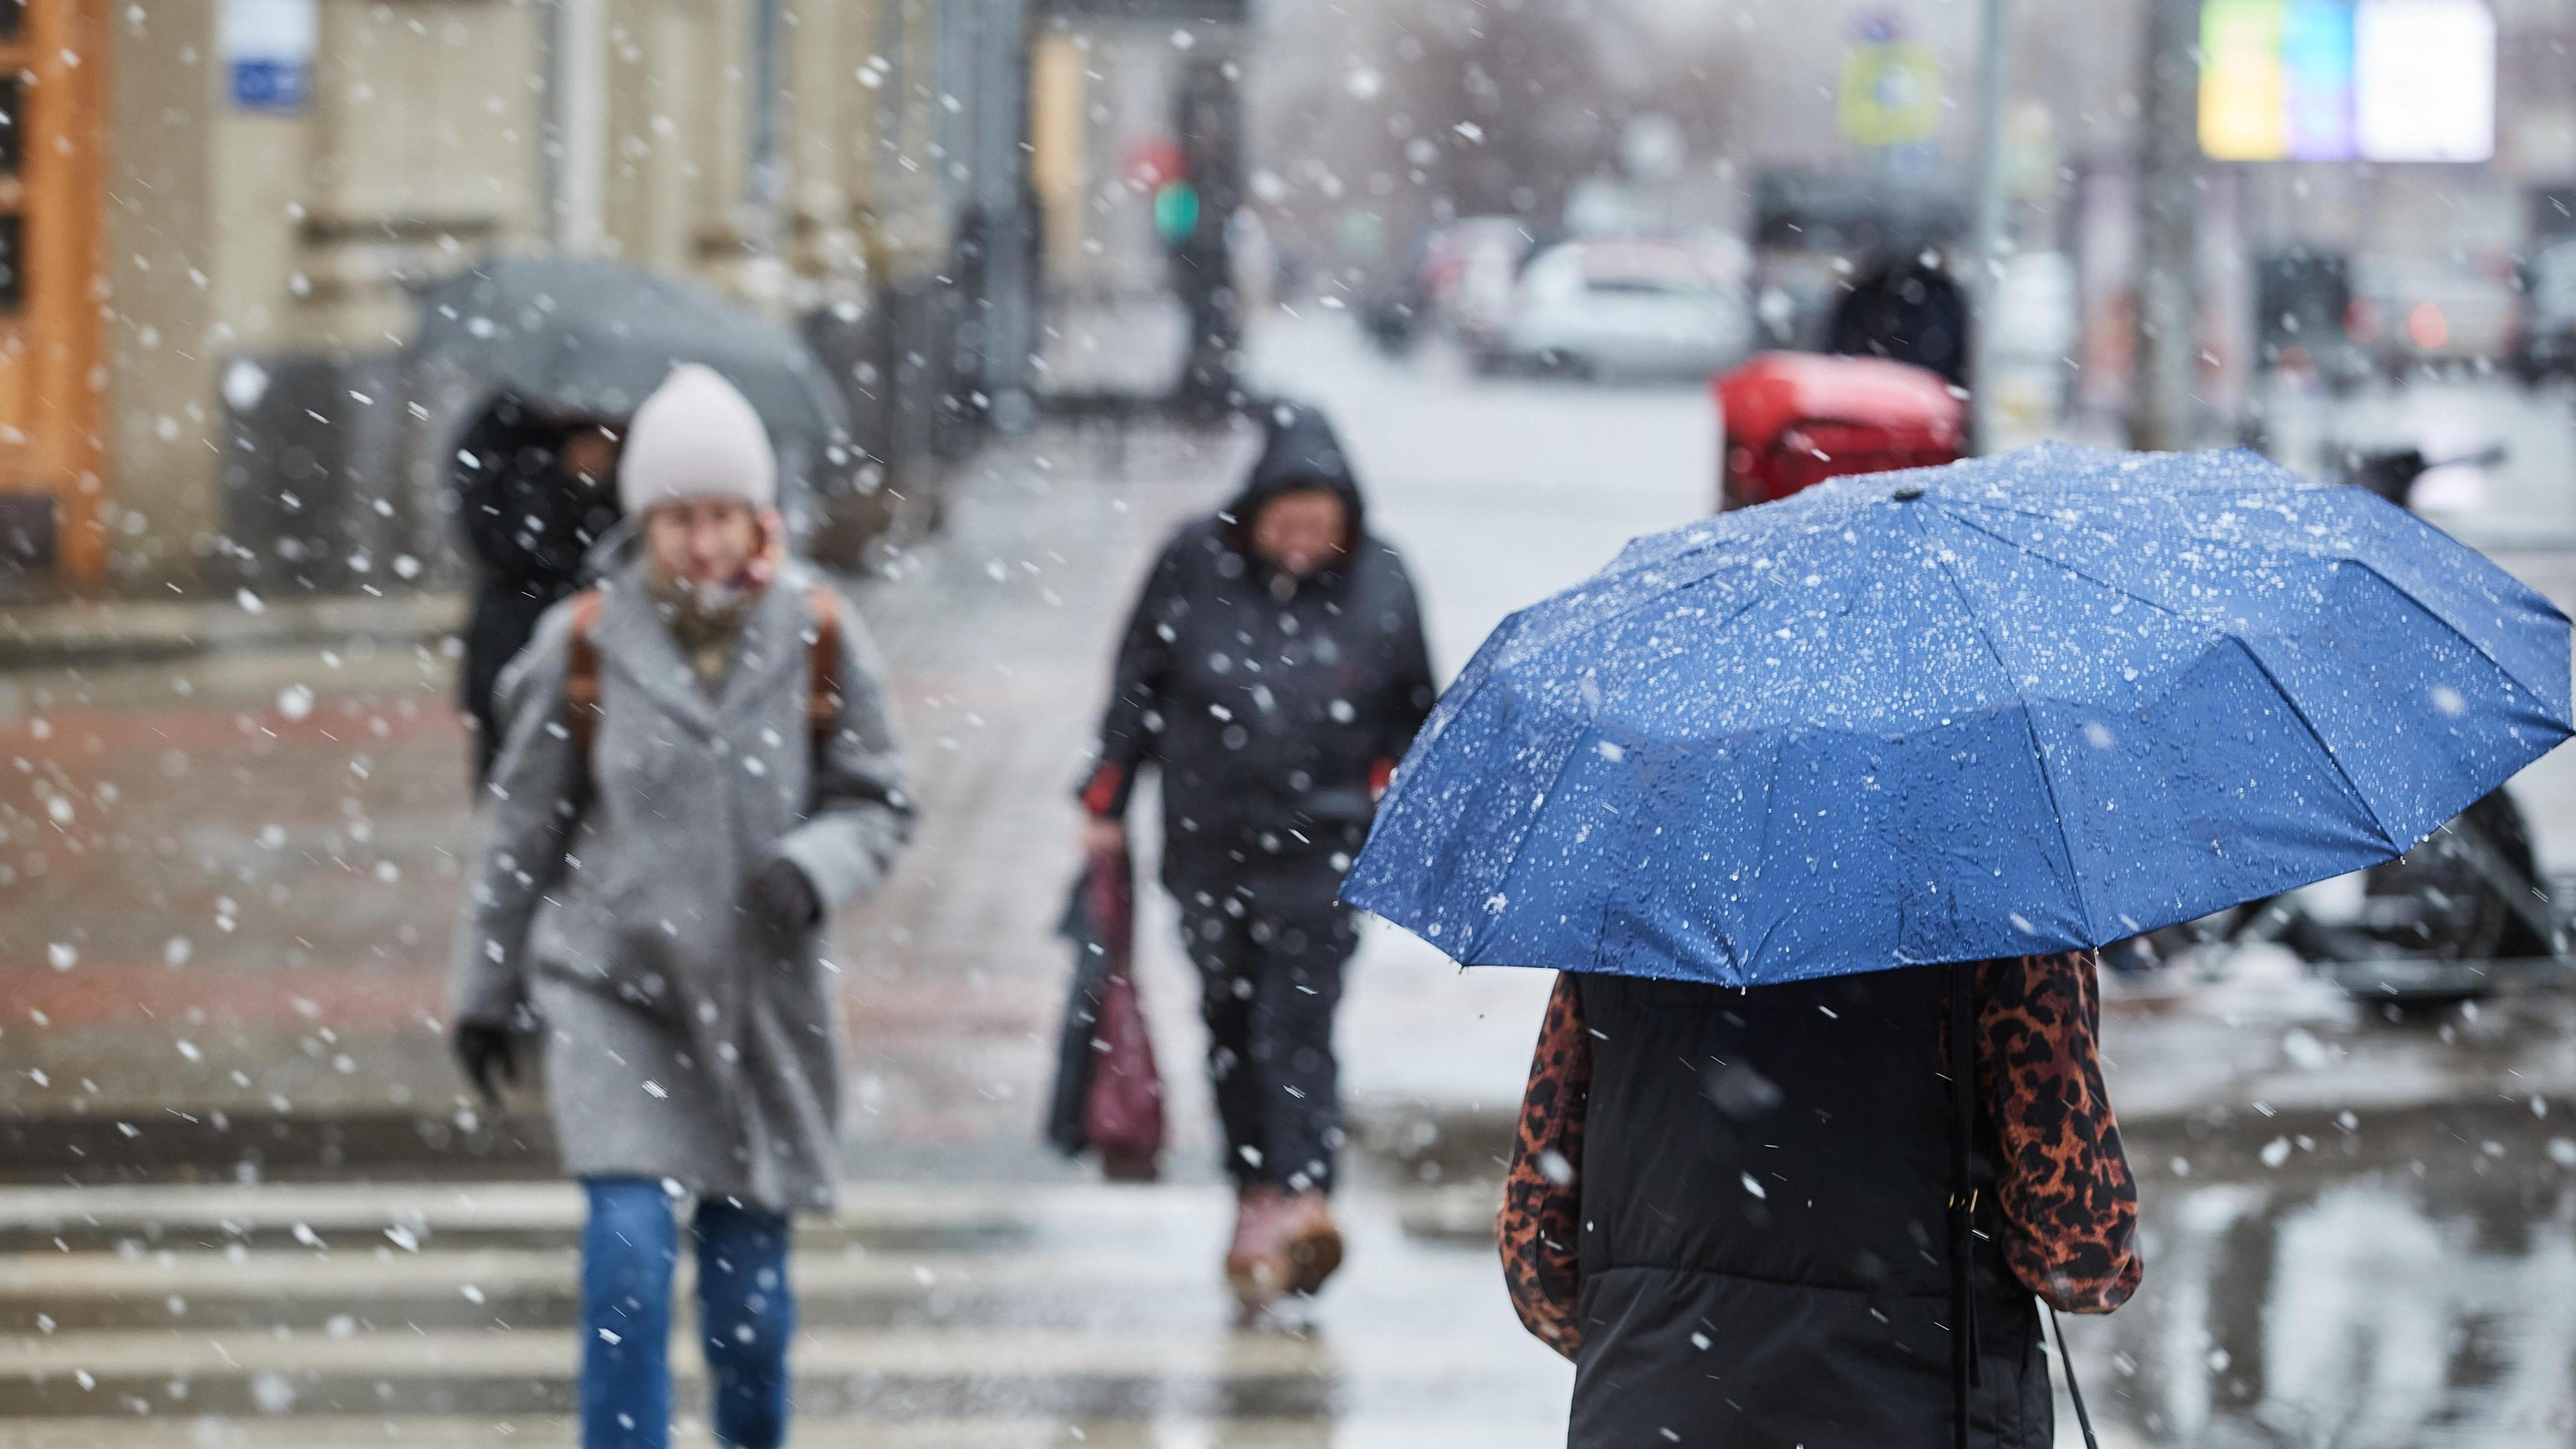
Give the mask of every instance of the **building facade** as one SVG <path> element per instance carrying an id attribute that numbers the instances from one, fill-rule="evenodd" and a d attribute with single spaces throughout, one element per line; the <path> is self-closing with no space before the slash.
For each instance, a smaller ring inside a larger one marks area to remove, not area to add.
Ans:
<path id="1" fill-rule="evenodd" d="M 439 505 L 452 412 L 409 395 L 400 362 L 419 286 L 494 254 L 550 250 L 595 255 L 697 280 L 807 333 L 850 393 L 860 442 L 884 465 L 902 441 L 864 415 L 903 357 L 930 359 L 961 303 L 918 307 L 903 345 L 890 342 L 891 310 L 950 288 L 957 224 L 976 179 L 946 153 L 973 86 L 1020 84 L 942 52 L 956 17 L 937 0 L 159 0 L 21 0 L 1 7 L 0 120 L 0 586 L 19 597 L 82 593 L 164 596 L 230 588 L 245 560 L 322 512 L 342 515 L 332 538 L 385 552 L 336 571 L 351 589 L 438 579 L 448 530 Z"/>

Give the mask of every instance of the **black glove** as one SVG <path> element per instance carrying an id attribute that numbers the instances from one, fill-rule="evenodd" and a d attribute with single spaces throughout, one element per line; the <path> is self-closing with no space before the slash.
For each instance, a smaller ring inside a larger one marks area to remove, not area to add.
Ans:
<path id="1" fill-rule="evenodd" d="M 518 1046 L 515 1032 L 508 1025 L 486 1021 L 459 1022 L 452 1036 L 455 1053 L 468 1080 L 488 1103 L 498 1108 L 501 1096 L 494 1079 L 515 1087 L 518 1081 Z"/>
<path id="2" fill-rule="evenodd" d="M 749 882 L 748 894 L 755 907 L 772 921 L 789 930 L 805 930 L 815 925 L 822 915 L 822 902 L 802 869 L 789 859 L 782 857 L 769 861 Z"/>

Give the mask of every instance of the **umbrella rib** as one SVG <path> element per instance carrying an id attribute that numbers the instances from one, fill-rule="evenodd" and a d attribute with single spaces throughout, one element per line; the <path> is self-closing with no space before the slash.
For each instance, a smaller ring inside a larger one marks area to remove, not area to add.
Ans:
<path id="1" fill-rule="evenodd" d="M 2276 558 L 2286 556 L 2308 561 L 2360 561 L 2347 550 L 2312 545 L 2293 538 L 2222 537 L 2191 527 L 2187 519 L 2176 525 L 2180 534 L 2196 543 L 2235 548 Z M 1943 498 L 1954 509 L 1980 508 L 2055 524 L 2072 524 L 2105 543 L 2117 543 L 2116 535 L 2098 525 L 2070 521 L 2056 514 L 1974 498 Z M 2002 534 L 1951 512 L 1947 516 L 2037 557 L 2045 558 L 2106 587 L 2181 616 L 2178 611 L 2086 572 L 2058 556 Z"/>
<path id="2" fill-rule="evenodd" d="M 1582 621 L 1556 633 L 1549 633 L 1542 624 L 1535 632 L 1541 636 L 1535 641 L 1535 646 L 1552 649 L 1565 646 L 1569 640 L 1585 639 L 1599 631 L 1616 626 L 1655 605 L 1675 599 L 1688 590 L 1707 586 L 1718 578 L 1713 572 L 1638 599 L 1600 617 Z M 1726 629 L 1764 600 L 1759 591 L 1749 591 L 1704 627 L 1712 635 Z M 1507 670 L 1499 661 L 1493 669 L 1496 674 L 1506 674 Z M 1525 642 L 1516 637 L 1514 644 Z"/>
<path id="3" fill-rule="evenodd" d="M 2275 548 L 2270 544 L 2238 541 L 2232 546 L 2271 554 L 2290 553 L 2307 560 L 2347 565 L 2366 572 L 2388 587 L 2391 592 L 2446 631 L 2524 693 L 2546 703 L 2544 693 L 2512 671 L 2489 649 L 2374 564 L 2349 552 Z M 2048 550 L 1998 532 L 1971 519 L 1944 512 L 1945 517 L 2011 547 L 2062 568 L 2101 587 L 2186 622 L 2204 624 L 2197 617 L 2096 574 Z M 1997 509 L 2025 516 L 2047 518 L 2023 509 Z M 2220 630 L 2222 637 L 2238 637 L 2231 632 Z"/>
<path id="4" fill-rule="evenodd" d="M 2048 798 L 2067 871 L 2067 881 L 2087 936 L 2093 935 L 2093 920 L 2065 823 L 2065 814 L 2030 712 L 2030 701 L 2012 681 L 2013 677 L 1976 606 L 1946 559 L 1936 549 L 1933 558 L 1997 667 L 1998 673 L 2019 705 L 2035 762 Z M 1928 527 L 1917 514 L 1914 526 L 1929 545 Z"/>
<path id="5" fill-rule="evenodd" d="M 1751 964 L 1768 956 L 1770 942 L 1785 923 L 1785 916 L 1776 911 L 1767 915 L 1758 937 L 1749 951 L 1737 950 L 1732 940 L 1712 930 L 1713 935 L 1729 950 L 1732 964 L 1747 986 L 1753 983 Z M 1779 782 L 1785 750 L 1780 731 L 1768 731 L 1770 768 L 1764 790 L 1765 807 L 1763 817 L 1767 827 L 1774 818 L 1771 806 L 1780 796 Z M 1766 840 L 1763 850 L 1754 863 L 1757 882 L 1766 888 L 1769 883 L 1764 878 L 1771 854 Z"/>
<path id="6" fill-rule="evenodd" d="M 2384 843 L 2394 845 L 2394 837 L 2368 797 L 2349 773 L 2348 768 L 2263 658 L 2241 634 L 2221 629 L 2217 636 L 2235 644 L 2263 675 L 2265 682 L 2322 751 L 2356 801 L 2360 803 Z M 2365 570 L 2388 586 L 2391 591 L 2445 628 L 2516 686 L 2532 692 L 2487 651 L 2370 564 L 2344 553 L 2332 554 L 2311 554 L 2309 558 L 2329 558 Z M 2181 619 L 2192 621 L 2192 616 L 2106 580 L 2098 579 L 2072 563 L 2003 535 L 1965 518 L 1955 518 L 1955 522 L 2025 553 L 2055 563 L 2073 573 Z M 2060 831 L 2063 842 L 2063 818 L 2061 814 Z M 2056 803 L 2051 783 L 2052 805 Z M 2048 776 L 2043 762 L 2043 779 Z"/>
<path id="7" fill-rule="evenodd" d="M 2312 544 L 2294 537 L 2223 538 L 2192 527 L 2184 519 L 2179 531 L 2196 542 L 2242 549 L 2276 559 L 2286 557 L 2320 563 L 2346 563 L 2371 571 L 2393 590 L 2430 615 L 2482 655 L 2487 652 L 2411 592 L 2367 560 L 2347 548 Z M 2007 536 L 1954 512 L 1948 514 L 1958 522 L 2023 551 L 2057 564 L 2103 587 L 2184 618 L 2192 616 L 2091 573 L 2052 552 Z M 1986 499 L 1945 497 L 1943 501 L 1954 509 L 1986 509 L 2050 523 L 2067 523 L 2061 516 L 2032 508 L 2013 506 Z M 2106 544 L 2117 540 L 2109 531 L 2098 526 L 2076 524 Z"/>
<path id="8" fill-rule="evenodd" d="M 2241 636 L 2227 635 L 2228 640 L 2236 646 L 2262 675 L 2266 683 L 2325 755 L 2356 801 L 2361 804 L 2383 844 L 2401 851 L 2409 847 L 2399 845 L 2374 805 L 2350 774 L 2343 761 L 2260 654 Z"/>
<path id="9" fill-rule="evenodd" d="M 1705 531 L 1668 555 L 1630 560 L 1626 554 L 1641 544 L 1669 534 L 1650 534 L 1632 540 L 1600 572 L 1598 579 L 1618 579 L 1648 567 L 1679 567 L 1716 549 L 1747 543 L 1748 536 L 1759 535 L 1774 526 L 1774 520 L 1744 521 L 1753 516 L 1741 511 L 1722 514 L 1686 528 Z M 1839 525 L 1809 519 L 1803 535 L 1809 537 L 1846 525 L 1862 509 L 1848 500 L 1837 503 Z M 1807 513 L 1824 514 L 1824 507 L 1809 507 Z M 1800 499 L 1815 499 L 1812 491 L 1796 496 Z M 1786 506 L 1791 500 L 1783 500 L 1774 506 Z"/>
<path id="10" fill-rule="evenodd" d="M 2545 706 L 2549 703 L 2542 692 L 2514 673 L 2489 649 L 2470 637 L 2452 622 L 2368 561 L 2345 555 L 2340 560 L 2370 574 L 2396 595 L 2457 639 L 2476 656 L 2484 660 L 2515 687 Z M 2544 597 L 2539 601 L 2554 609 Z"/>
<path id="11" fill-rule="evenodd" d="M 2047 552 L 1967 518 L 1945 512 L 1944 516 L 1961 526 L 1983 534 L 2010 548 L 2058 566 L 2100 587 L 2175 618 L 2195 622 L 2192 616 L 2168 604 L 2098 575 L 2051 552 Z"/>
<path id="12" fill-rule="evenodd" d="M 1493 882 L 1496 890 L 1505 890 L 1515 877 L 1531 836 L 1535 833 L 1539 824 L 1538 812 L 1534 811 L 1514 840 L 1510 855 Z M 1554 799 L 1560 783 L 1576 752 L 1570 746 L 1560 758 L 1542 793 L 1545 799 Z M 1471 955 L 1479 953 L 1488 938 L 1483 922 L 1476 922 L 1469 939 L 1461 945 L 1461 950 Z M 1594 934 L 1594 958 L 1598 960 L 1602 933 L 1598 928 Z M 1493 676 L 1476 685 L 1476 693 L 1494 686 Z M 1461 965 L 1497 963 L 1469 961 L 1463 956 L 1453 956 Z M 1605 898 L 1603 915 L 1606 926 L 1607 903 Z M 1510 690 L 1506 681 L 1504 687 L 1507 694 L 1517 694 Z"/>
<path id="13" fill-rule="evenodd" d="M 2066 813 L 2061 803 L 2045 749 L 2040 739 L 2027 697 L 2018 696 L 2026 733 L 2043 787 L 2046 791 L 2067 871 L 2068 886 L 2082 919 L 2082 928 L 2088 941 L 2096 934 L 2090 906 L 2083 889 L 2081 871 L 2066 829 Z"/>

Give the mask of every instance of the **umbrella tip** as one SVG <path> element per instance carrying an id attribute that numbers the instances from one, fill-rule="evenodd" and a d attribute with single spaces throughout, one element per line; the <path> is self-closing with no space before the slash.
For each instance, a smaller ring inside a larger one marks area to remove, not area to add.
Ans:
<path id="1" fill-rule="evenodd" d="M 1920 499 L 1925 491 L 1921 485 L 1909 483 L 1894 489 L 1891 496 L 1894 501 L 1909 502 Z"/>

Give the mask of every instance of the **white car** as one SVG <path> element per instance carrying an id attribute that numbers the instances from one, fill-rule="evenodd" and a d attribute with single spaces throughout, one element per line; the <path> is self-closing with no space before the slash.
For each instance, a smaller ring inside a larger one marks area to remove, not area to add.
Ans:
<path id="1" fill-rule="evenodd" d="M 1537 256 L 1523 271 L 1504 341 L 1505 359 L 1520 367 L 1586 376 L 1707 377 L 1731 367 L 1754 351 L 1757 327 L 1731 257 L 1721 248 L 1666 242 L 1590 241 L 1563 243 Z"/>

